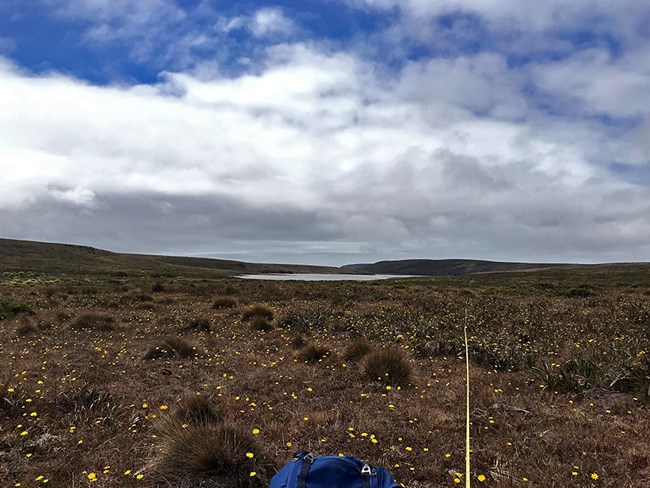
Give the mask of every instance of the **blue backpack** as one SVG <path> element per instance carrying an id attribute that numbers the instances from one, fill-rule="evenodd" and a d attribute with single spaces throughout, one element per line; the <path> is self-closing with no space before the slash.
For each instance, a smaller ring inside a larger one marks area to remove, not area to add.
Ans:
<path id="1" fill-rule="evenodd" d="M 380 467 L 373 467 L 351 456 L 315 456 L 307 452 L 296 453 L 292 461 L 288 462 L 272 479 L 270 483 L 270 488 L 400 488 L 386 470 Z"/>

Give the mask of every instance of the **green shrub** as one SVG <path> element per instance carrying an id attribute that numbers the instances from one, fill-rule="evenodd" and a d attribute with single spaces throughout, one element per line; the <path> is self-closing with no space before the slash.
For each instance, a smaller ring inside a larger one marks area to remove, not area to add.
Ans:
<path id="1" fill-rule="evenodd" d="M 610 387 L 623 392 L 640 393 L 646 400 L 650 398 L 650 357 L 644 356 L 641 360 L 624 366 L 622 371 L 618 374 L 610 384 Z"/>
<path id="2" fill-rule="evenodd" d="M 33 315 L 35 312 L 29 304 L 21 302 L 11 299 L 0 297 L 0 320 L 2 320 L 13 317 L 20 314 L 26 314 Z"/>
<path id="3" fill-rule="evenodd" d="M 540 367 L 533 368 L 539 379 L 544 383 L 545 387 L 555 392 L 570 393 L 580 393 L 593 387 L 600 373 L 600 368 L 594 361 L 586 359 L 579 358 L 568 360 L 564 364 L 554 367 L 544 362 Z"/>
<path id="4" fill-rule="evenodd" d="M 328 321 L 328 314 L 319 310 L 314 311 L 290 310 L 284 313 L 279 322 L 280 326 L 295 332 L 303 333 L 312 330 L 322 332 L 326 330 Z"/>

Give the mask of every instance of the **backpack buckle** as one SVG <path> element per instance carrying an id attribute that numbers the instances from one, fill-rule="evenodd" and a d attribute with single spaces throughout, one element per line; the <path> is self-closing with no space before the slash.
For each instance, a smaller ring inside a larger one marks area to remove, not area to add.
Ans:
<path id="1" fill-rule="evenodd" d="M 303 457 L 303 460 L 308 461 L 312 465 L 315 459 L 314 455 L 310 452 Z"/>
<path id="2" fill-rule="evenodd" d="M 361 473 L 362 475 L 373 476 L 373 473 L 369 464 L 365 463 L 362 468 L 361 471 Z"/>

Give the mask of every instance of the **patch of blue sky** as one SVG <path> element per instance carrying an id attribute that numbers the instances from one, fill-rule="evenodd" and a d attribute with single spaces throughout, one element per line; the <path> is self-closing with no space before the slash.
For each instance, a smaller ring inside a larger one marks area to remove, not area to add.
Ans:
<path id="1" fill-rule="evenodd" d="M 354 40 L 384 30 L 391 22 L 391 13 L 378 14 L 350 7 L 337 2 L 310 0 L 300 2 L 285 0 L 276 1 L 258 0 L 254 2 L 202 2 L 198 0 L 176 0 L 176 5 L 184 9 L 187 15 L 183 20 L 171 22 L 153 33 L 142 32 L 135 36 L 100 40 L 89 40 L 86 36 L 88 29 L 94 25 L 92 20 L 62 18 L 42 4 L 37 8 L 33 2 L 28 8 L 23 1 L 10 0 L 0 7 L 0 37 L 11 41 L 12 51 L 3 53 L 21 66 L 37 74 L 53 71 L 63 72 L 96 84 L 119 82 L 150 83 L 156 80 L 160 72 L 187 69 L 204 61 L 217 62 L 224 73 L 235 75 L 248 68 L 240 63 L 242 58 L 258 56 L 269 45 L 287 40 L 322 41 L 343 47 Z M 298 27 L 293 36 L 282 37 L 282 33 L 268 38 L 255 38 L 247 28 L 235 28 L 223 33 L 218 27 L 218 21 L 240 16 L 249 17 L 262 8 L 278 8 Z M 178 43 L 188 36 L 204 37 L 205 42 L 187 47 L 182 60 L 174 59 L 173 53 Z M 136 44 L 145 40 L 152 45 L 145 56 L 132 56 Z"/>
<path id="2" fill-rule="evenodd" d="M 637 164 L 633 165 L 619 162 L 614 162 L 609 165 L 610 172 L 615 176 L 627 182 L 639 185 L 645 186 L 650 184 L 650 162 L 646 162 L 645 164 Z"/>
<path id="3" fill-rule="evenodd" d="M 90 43 L 83 38 L 87 23 L 77 20 L 62 20 L 55 17 L 44 8 L 15 8 L 10 11 L 5 4 L 5 10 L 0 17 L 0 35 L 12 39 L 14 48 L 8 57 L 17 64 L 35 74 L 46 74 L 52 72 L 67 74 L 100 85 L 117 80 L 124 81 L 135 80 L 146 83 L 156 79 L 157 73 L 149 67 L 134 61 L 126 54 L 124 46 L 116 43 Z"/>

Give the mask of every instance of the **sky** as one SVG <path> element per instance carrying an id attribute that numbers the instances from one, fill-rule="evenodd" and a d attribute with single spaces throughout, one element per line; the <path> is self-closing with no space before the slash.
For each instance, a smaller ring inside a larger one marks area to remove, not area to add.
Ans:
<path id="1" fill-rule="evenodd" d="M 249 261 L 338 265 L 392 259 L 425 258 L 464 258 L 536 262 L 599 262 L 650 261 L 650 3 L 636 0 L 543 0 L 341 0 L 259 1 L 191 0 L 1 0 L 0 5 L 0 237 L 81 244 L 114 251 L 215 257 Z"/>

